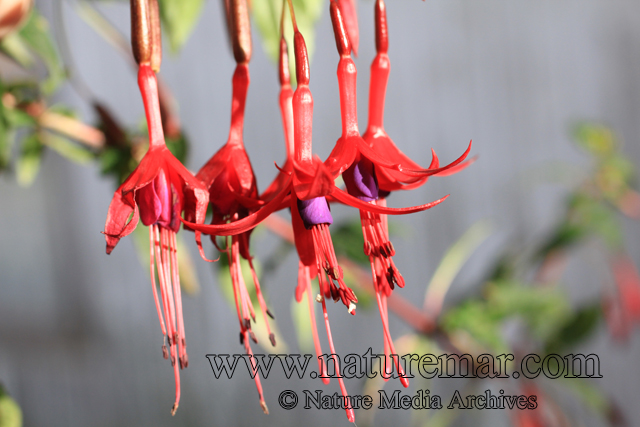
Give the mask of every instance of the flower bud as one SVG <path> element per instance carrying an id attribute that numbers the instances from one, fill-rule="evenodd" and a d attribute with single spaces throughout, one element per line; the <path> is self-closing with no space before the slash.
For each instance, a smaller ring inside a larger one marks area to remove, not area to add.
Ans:
<path id="1" fill-rule="evenodd" d="M 161 48 L 161 30 L 159 12 L 159 8 L 157 0 L 131 0 L 131 36 L 132 48 L 135 60 L 139 64 L 149 64 L 155 73 L 159 71 L 162 57 Z"/>
<path id="2" fill-rule="evenodd" d="M 21 25 L 25 22 L 31 8 L 32 4 L 31 0 L 2 0 L 0 3 L 0 39 L 20 28 Z"/>
<path id="3" fill-rule="evenodd" d="M 231 26 L 231 34 L 233 47 L 234 57 L 237 63 L 247 63 L 250 61 L 252 52 L 251 31 L 251 26 L 249 17 L 247 0 L 229 0 L 229 14 Z"/>
<path id="4" fill-rule="evenodd" d="M 300 32 L 296 31 L 294 35 L 294 47 L 296 63 L 296 74 L 298 85 L 308 85 L 310 78 L 310 71 L 308 53 L 305 42 L 304 38 Z"/>
<path id="5" fill-rule="evenodd" d="M 348 56 L 351 52 L 351 46 L 340 8 L 337 2 L 333 0 L 330 5 L 330 13 L 335 37 L 337 49 L 341 56 Z"/>
<path id="6" fill-rule="evenodd" d="M 375 6 L 375 30 L 376 48 L 378 53 L 388 53 L 388 32 L 386 10 L 386 6 L 383 0 L 377 0 Z"/>

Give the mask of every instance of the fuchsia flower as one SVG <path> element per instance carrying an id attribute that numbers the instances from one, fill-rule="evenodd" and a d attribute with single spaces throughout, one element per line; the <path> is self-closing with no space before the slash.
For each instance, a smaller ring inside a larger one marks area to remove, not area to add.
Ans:
<path id="1" fill-rule="evenodd" d="M 640 320 L 640 275 L 635 265 L 628 255 L 624 254 L 620 254 L 614 258 L 611 266 L 613 272 L 616 289 L 616 294 L 607 296 L 603 300 L 604 305 L 603 309 L 606 321 L 613 337 L 620 339 L 627 339 L 633 324 Z"/>
<path id="2" fill-rule="evenodd" d="M 338 264 L 328 226 L 333 222 L 327 201 L 327 197 L 375 214 L 403 214 L 426 210 L 442 202 L 446 197 L 428 204 L 409 208 L 395 209 L 370 203 L 360 197 L 352 195 L 336 187 L 333 180 L 362 157 L 385 167 L 401 171 L 401 166 L 389 163 L 371 150 L 359 135 L 355 113 L 355 97 L 347 98 L 355 93 L 355 79 L 349 84 L 341 80 L 341 109 L 350 113 L 348 120 L 343 120 L 343 131 L 346 137 L 341 138 L 328 161 L 323 162 L 312 154 L 312 129 L 313 99 L 309 86 L 309 69 L 308 56 L 303 36 L 299 33 L 294 17 L 294 49 L 296 56 L 296 71 L 298 85 L 291 101 L 292 109 L 288 108 L 289 88 L 288 77 L 284 68 L 286 43 L 281 42 L 281 108 L 286 140 L 290 140 L 290 126 L 293 122 L 294 151 L 288 150 L 288 159 L 279 176 L 261 198 L 268 201 L 259 209 L 245 217 L 227 224 L 202 225 L 184 221 L 188 227 L 213 235 L 235 235 L 247 232 L 275 211 L 287 207 L 291 209 L 295 245 L 300 258 L 299 278 L 296 296 L 299 302 L 305 290 L 310 297 L 310 278 L 318 277 L 321 294 L 316 298 L 322 305 L 331 351 L 335 353 L 324 299 L 331 297 L 334 301 L 341 300 L 351 314 L 355 314 L 357 299 L 352 290 L 344 283 L 342 270 Z M 355 78 L 355 66 L 349 57 L 342 64 L 348 69 L 345 75 Z M 314 325 L 314 341 L 317 353 L 321 351 Z M 347 415 L 350 421 L 354 420 L 353 410 L 347 407 Z M 348 396 L 341 377 L 340 386 L 343 395 Z M 343 39 L 347 43 L 345 52 L 351 52 L 346 35 Z M 337 5 L 332 3 L 332 16 L 336 13 Z M 244 199 L 243 195 L 236 192 L 236 197 Z M 416 171 L 411 174 L 424 174 L 424 171 Z M 326 367 L 320 366 L 321 372 L 326 372 Z"/>
<path id="3" fill-rule="evenodd" d="M 401 164 L 406 171 L 398 171 L 391 168 L 376 168 L 376 178 L 380 189 L 384 192 L 413 189 L 425 184 L 430 176 L 447 176 L 458 172 L 467 167 L 475 161 L 475 157 L 468 161 L 464 162 L 471 149 L 471 142 L 465 152 L 457 159 L 447 166 L 440 168 L 438 159 L 432 149 L 433 160 L 429 168 L 424 169 L 399 150 L 384 129 L 384 112 L 387 84 L 390 71 L 390 61 L 388 55 L 388 31 L 385 4 L 383 0 L 376 0 L 375 7 L 375 34 L 377 55 L 370 66 L 369 110 L 367 130 L 362 137 L 371 148 L 392 163 Z M 421 171 L 421 173 L 411 173 L 415 171 Z"/>
<path id="4" fill-rule="evenodd" d="M 359 207 L 364 240 L 364 250 L 370 261 L 374 287 L 383 326 L 385 355 L 396 354 L 389 331 L 386 299 L 396 285 L 404 288 L 404 280 L 393 262 L 394 248 L 389 239 L 387 219 L 385 215 L 370 208 L 371 206 L 386 207 L 385 197 L 391 191 L 424 184 L 431 175 L 442 174 L 466 167 L 470 162 L 463 163 L 471 148 L 471 144 L 462 156 L 447 166 L 440 168 L 437 156 L 433 152 L 433 160 L 429 169 L 423 169 L 400 151 L 386 134 L 383 125 L 384 101 L 389 70 L 389 60 L 387 55 L 388 37 L 384 2 L 380 0 L 376 2 L 376 42 L 378 53 L 371 67 L 371 80 L 368 130 L 364 137 L 360 137 L 357 118 L 356 91 L 357 69 L 351 57 L 351 45 L 348 34 L 348 27 L 342 18 L 342 11 L 336 0 L 331 0 L 331 16 L 340 59 L 337 72 L 340 91 L 342 134 L 330 156 L 325 163 L 335 173 L 341 172 L 349 194 L 369 204 Z M 409 387 L 402 369 L 396 357 L 396 367 L 403 385 Z"/>
<path id="5" fill-rule="evenodd" d="M 255 211 L 260 204 L 255 177 L 247 154 L 245 150 L 242 137 L 246 96 L 250 80 L 248 62 L 237 64 L 233 79 L 233 90 L 231 124 L 228 141 L 200 170 L 196 176 L 200 179 L 209 190 L 210 202 L 213 208 L 212 224 L 225 224 L 229 221 L 232 223 Z M 266 305 L 253 264 L 249 249 L 250 230 L 231 236 L 231 244 L 220 250 L 227 253 L 237 313 L 240 326 L 240 341 L 244 346 L 247 354 L 252 355 L 249 338 L 258 343 L 255 335 L 251 329 L 251 320 L 256 321 L 252 302 L 243 277 L 240 261 L 241 256 L 249 262 L 252 277 L 260 307 L 272 345 L 276 345 L 275 337 L 270 328 L 268 318 L 272 316 Z M 263 394 L 260 378 L 256 374 L 255 381 L 263 411 L 268 414 L 268 410 Z M 216 244 L 214 234 L 211 239 Z"/>
<path id="6" fill-rule="evenodd" d="M 163 342 L 163 357 L 168 358 L 170 353 L 176 382 L 176 395 L 172 415 L 177 410 L 180 398 L 180 382 L 178 366 L 185 369 L 188 365 L 176 247 L 176 235 L 180 226 L 180 216 L 183 210 L 188 211 L 196 223 L 204 223 L 208 201 L 208 191 L 171 153 L 166 147 L 161 123 L 156 76 L 148 63 L 139 66 L 138 83 L 142 94 L 149 132 L 149 149 L 136 169 L 115 192 L 109 208 L 104 230 L 107 254 L 111 253 L 121 238 L 131 233 L 141 218 L 143 224 L 149 226 L 150 252 L 150 272 L 154 298 L 163 335 L 170 348 L 169 352 Z M 158 275 L 162 304 L 162 310 L 156 291 L 154 267 Z M 200 232 L 196 232 L 196 240 L 203 256 L 200 239 Z"/>
<path id="7" fill-rule="evenodd" d="M 200 170 L 196 175 L 208 189 L 213 212 L 212 224 L 223 225 L 228 222 L 233 223 L 256 211 L 263 203 L 259 198 L 255 176 L 243 143 L 243 132 L 246 97 L 250 82 L 249 65 L 251 54 L 251 38 L 247 4 L 242 0 L 232 0 L 227 4 L 234 54 L 237 64 L 232 81 L 233 88 L 229 137 L 226 143 Z M 235 302 L 240 328 L 240 341 L 244 346 L 247 354 L 253 355 L 249 339 L 257 343 L 257 339 L 251 328 L 251 320 L 256 320 L 252 302 L 241 269 L 240 256 L 248 261 L 259 304 L 272 346 L 276 345 L 275 336 L 270 329 L 268 318 L 272 316 L 266 305 L 253 264 L 249 249 L 250 229 L 231 237 L 231 244 L 227 241 L 226 248 L 220 250 L 227 253 Z M 263 394 L 260 378 L 256 375 L 255 380 L 262 409 L 268 415 L 268 410 Z M 211 235 L 212 241 L 216 244 L 215 235 Z"/>

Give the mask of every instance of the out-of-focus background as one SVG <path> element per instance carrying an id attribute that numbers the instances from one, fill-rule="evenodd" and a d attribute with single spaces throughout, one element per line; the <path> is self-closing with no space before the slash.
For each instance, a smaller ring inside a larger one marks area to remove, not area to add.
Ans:
<path id="1" fill-rule="evenodd" d="M 474 224 L 485 219 L 492 232 L 459 271 L 446 297 L 445 310 L 470 296 L 483 297 L 479 286 L 492 274 L 497 258 L 542 245 L 566 215 L 568 197 L 592 173 L 597 161 L 576 142 L 575 125 L 586 121 L 605 125 L 615 133 L 621 156 L 637 168 L 640 156 L 640 3 L 614 0 L 535 2 L 519 0 L 474 2 L 429 0 L 387 2 L 392 70 L 387 94 L 386 128 L 401 150 L 426 167 L 433 147 L 444 164 L 458 158 L 472 138 L 477 161 L 458 175 L 433 179 L 417 190 L 391 195 L 388 205 L 398 207 L 424 203 L 451 194 L 446 202 L 430 211 L 393 219 L 396 263 L 407 283 L 400 295 L 420 306 L 428 283 L 446 251 Z M 280 409 L 276 398 L 284 389 L 339 391 L 336 381 L 325 387 L 317 380 L 288 380 L 279 372 L 262 381 L 271 415 L 262 415 L 252 380 L 244 373 L 231 380 L 214 378 L 205 354 L 242 353 L 234 309 L 224 298 L 217 270 L 199 259 L 190 235 L 183 236 L 199 274 L 200 292 L 183 298 L 190 367 L 182 372 L 182 399 L 176 417 L 169 416 L 174 390 L 172 369 L 160 354 L 161 337 L 149 283 L 149 268 L 139 260 L 132 237 L 123 239 L 110 257 L 104 254 L 103 224 L 114 189 L 114 180 L 101 176 L 98 165 L 76 165 L 49 149 L 33 184 L 25 188 L 9 172 L 0 179 L 0 382 L 22 409 L 25 426 L 57 426 L 348 425 L 343 411 Z M 220 1 L 206 1 L 196 27 L 179 54 L 170 54 L 166 43 L 161 75 L 177 100 L 182 128 L 191 143 L 186 166 L 195 172 L 227 139 L 233 60 L 227 41 Z M 602 379 L 589 382 L 611 406 L 602 412 L 594 402 L 562 388 L 562 380 L 542 381 L 547 408 L 561 406 L 565 419 L 555 413 L 540 425 L 602 426 L 623 418 L 629 426 L 640 425 L 640 367 L 640 333 L 632 321 L 626 338 L 615 337 L 602 316 L 591 334 L 570 350 L 600 356 Z M 59 39 L 66 36 L 74 72 L 119 121 L 132 128 L 143 124 L 142 106 L 133 67 L 78 14 L 80 0 L 35 2 Z M 254 49 L 244 140 L 261 189 L 265 189 L 285 155 L 279 112 L 277 73 L 254 26 Z M 338 59 L 326 2 L 316 28 L 310 87 L 315 98 L 314 151 L 325 159 L 341 131 L 336 67 Z M 566 269 L 556 280 L 573 309 L 600 300 L 617 288 L 607 244 L 596 237 L 585 239 L 566 255 Z M 438 413 L 386 410 L 356 413 L 356 424 L 397 425 L 525 425 L 512 411 L 445 411 Z M 291 307 L 297 272 L 296 255 L 289 250 L 262 283 L 282 337 L 290 352 L 312 352 L 298 347 Z M 382 332 L 376 307 L 360 310 L 355 318 L 331 304 L 330 315 L 338 354 L 382 351 Z M 359 1 L 360 39 L 358 66 L 360 129 L 366 126 L 369 64 L 375 54 L 372 0 Z M 64 84 L 50 101 L 73 107 L 87 124 L 98 120 L 90 105 L 70 84 Z M 640 228 L 637 221 L 618 214 L 615 218 L 623 235 L 622 247 L 632 262 L 640 263 Z M 130 10 L 126 2 L 95 1 L 94 6 L 128 38 Z M 281 244 L 277 236 L 264 228 L 254 232 L 253 251 L 258 259 L 268 259 Z M 438 391 L 447 402 L 452 389 L 469 390 L 467 383 L 445 380 L 411 385 Z M 517 380 L 501 383 L 473 381 L 474 390 L 520 389 Z M 391 314 L 391 332 L 394 338 L 413 333 L 410 327 Z M 358 218 L 352 208 L 334 207 L 336 223 Z M 519 327 L 517 319 L 505 322 L 502 332 L 512 341 Z M 350 394 L 364 394 L 365 380 L 347 380 Z M 16 74 L 16 67 L 7 61 L 0 63 L 2 78 Z M 256 353 L 270 351 L 254 345 Z"/>

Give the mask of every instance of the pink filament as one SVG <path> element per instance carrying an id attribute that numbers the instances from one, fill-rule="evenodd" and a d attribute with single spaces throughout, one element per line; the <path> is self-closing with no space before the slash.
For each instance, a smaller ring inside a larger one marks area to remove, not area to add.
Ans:
<path id="1" fill-rule="evenodd" d="M 150 270 L 155 303 L 163 335 L 167 337 L 167 341 L 170 347 L 169 355 L 166 351 L 166 348 L 163 343 L 163 355 L 170 358 L 174 370 L 175 386 L 175 401 L 171 411 L 173 416 L 179 406 L 180 396 L 180 384 L 179 369 L 187 367 L 188 361 L 184 331 L 181 294 L 177 256 L 177 243 L 175 232 L 154 224 L 150 229 Z M 162 304 L 162 311 L 155 288 L 156 284 L 154 270 L 158 275 Z"/>

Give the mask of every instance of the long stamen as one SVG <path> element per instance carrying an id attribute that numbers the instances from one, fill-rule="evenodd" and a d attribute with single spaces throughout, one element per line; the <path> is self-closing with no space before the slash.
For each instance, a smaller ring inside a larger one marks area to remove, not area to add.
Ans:
<path id="1" fill-rule="evenodd" d="M 393 354 L 397 354 L 389 331 L 388 318 L 388 314 L 386 302 L 386 296 L 383 295 L 376 277 L 375 271 L 374 258 L 370 256 L 370 260 L 376 297 L 382 323 L 384 337 L 385 355 Z M 399 362 L 399 358 L 394 358 L 396 369 L 399 375 L 400 380 L 404 387 L 408 387 L 409 383 L 405 377 L 404 371 Z M 389 374 L 392 372 L 391 363 L 385 363 L 385 369 L 388 369 L 387 373 Z"/>
<path id="2" fill-rule="evenodd" d="M 236 265 L 236 260 L 233 254 L 232 248 L 231 249 L 228 245 L 226 250 L 229 261 L 230 274 L 232 279 L 232 286 L 234 295 L 234 299 L 240 327 L 241 331 L 241 339 L 243 339 L 243 335 L 245 327 L 242 317 L 240 305 L 238 285 L 238 281 Z"/>
<path id="3" fill-rule="evenodd" d="M 166 240 L 161 238 L 161 234 L 158 225 L 153 225 L 155 254 L 156 268 L 158 275 L 163 303 L 165 318 L 167 322 L 168 330 L 171 362 L 174 369 L 175 387 L 175 401 L 170 414 L 174 415 L 178 408 L 180 397 L 180 387 L 179 368 L 176 362 L 177 350 L 175 343 L 172 339 L 175 335 L 176 331 L 172 319 L 171 307 L 173 303 L 167 282 L 171 280 L 166 276 L 165 263 L 162 254 L 163 250 L 162 245 Z"/>
<path id="4" fill-rule="evenodd" d="M 162 226 L 161 231 L 162 257 L 162 265 L 164 270 L 166 291 L 168 296 L 170 315 L 170 319 L 172 334 L 171 336 L 173 345 L 177 344 L 178 333 L 177 331 L 176 310 L 173 295 L 173 288 L 170 264 L 169 246 L 167 233 L 167 229 Z M 172 364 L 178 361 L 172 360 Z"/>
<path id="5" fill-rule="evenodd" d="M 151 226 L 149 227 L 150 251 L 150 273 L 152 290 L 160 324 L 163 336 L 163 343 L 162 347 L 163 351 L 163 355 L 166 360 L 167 356 L 167 349 L 164 340 L 167 334 L 165 325 L 157 293 L 155 277 L 154 261 L 154 240 L 153 227 Z"/>
<path id="6" fill-rule="evenodd" d="M 172 346 L 172 337 L 174 332 L 172 328 L 171 316 L 169 308 L 169 297 L 167 291 L 165 276 L 165 272 L 162 266 L 162 252 L 159 228 L 157 225 L 153 225 L 154 235 L 155 261 L 159 282 L 163 308 L 167 329 L 167 341 L 170 347 Z"/>
<path id="7" fill-rule="evenodd" d="M 266 303 L 263 296 L 257 275 L 254 268 L 253 263 L 251 257 L 248 260 L 257 296 L 263 316 L 264 321 L 269 335 L 269 339 L 273 347 L 277 346 L 276 345 L 275 335 L 272 333 L 268 319 L 268 314 L 269 312 L 266 306 Z"/>
<path id="8" fill-rule="evenodd" d="M 336 355 L 337 354 L 333 343 L 332 337 L 326 305 L 325 298 L 322 298 L 322 305 L 323 313 L 327 334 L 330 350 L 334 360 L 337 373 L 339 374 L 338 377 L 339 384 L 342 394 L 345 399 L 346 407 L 346 412 L 348 420 L 352 423 L 354 423 L 355 419 L 354 411 L 348 398 L 349 396 L 346 390 L 342 376 L 341 377 L 340 372 L 339 362 Z"/>
<path id="9" fill-rule="evenodd" d="M 324 384 L 329 384 L 330 380 L 327 374 L 326 376 L 327 370 L 324 359 L 321 357 L 322 351 L 317 328 L 314 305 L 313 303 L 314 299 L 312 293 L 311 281 L 309 271 L 309 267 L 305 266 L 300 261 L 299 266 L 299 281 L 301 280 L 305 283 L 303 285 L 307 295 L 308 305 L 315 351 L 318 360 L 319 370 L 320 371 L 319 376 L 322 380 Z"/>
<path id="10" fill-rule="evenodd" d="M 269 413 L 268 408 L 264 399 L 260 378 L 257 372 L 257 367 L 249 341 L 250 336 L 256 342 L 255 334 L 250 329 L 250 321 L 246 314 L 248 310 L 247 304 L 248 296 L 242 277 L 242 273 L 240 268 L 239 245 L 239 241 L 237 236 L 232 236 L 231 248 L 227 245 L 226 251 L 229 259 L 229 265 L 235 302 L 240 328 L 240 336 L 241 344 L 244 345 L 246 352 L 250 357 L 252 368 L 256 374 L 254 379 L 259 396 L 261 408 L 265 414 Z"/>
<path id="11" fill-rule="evenodd" d="M 168 231 L 170 241 L 171 267 L 173 275 L 173 281 L 174 295 L 177 311 L 177 326 L 179 338 L 179 359 L 181 368 L 186 368 L 188 365 L 188 356 L 186 350 L 186 339 L 182 306 L 181 289 L 177 256 L 177 246 L 176 233 L 172 231 Z"/>
<path id="12" fill-rule="evenodd" d="M 180 397 L 181 397 L 180 381 L 179 368 L 178 363 L 173 362 L 173 366 L 174 370 L 175 386 L 175 402 L 173 406 L 171 411 L 171 415 L 174 416 L 179 406 Z M 175 360 L 176 356 L 176 346 L 174 345 L 171 350 L 172 355 L 172 359 Z"/>
<path id="13" fill-rule="evenodd" d="M 260 404 L 262 409 L 264 413 L 268 415 L 269 411 L 263 396 L 263 390 L 257 368 L 257 362 L 251 349 L 247 335 L 247 331 L 244 331 L 243 335 L 244 337 L 243 343 L 244 341 L 245 350 L 248 355 L 252 365 L 252 369 L 255 373 L 254 379 L 259 396 Z"/>

